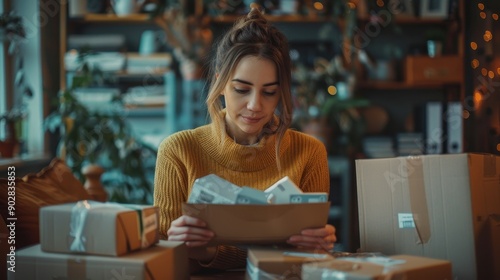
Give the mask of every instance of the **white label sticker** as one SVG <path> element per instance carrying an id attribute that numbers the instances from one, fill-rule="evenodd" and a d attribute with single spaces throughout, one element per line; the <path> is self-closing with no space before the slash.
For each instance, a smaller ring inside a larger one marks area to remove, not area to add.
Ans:
<path id="1" fill-rule="evenodd" d="M 398 213 L 398 218 L 399 228 L 415 228 L 415 225 L 412 213 Z"/>

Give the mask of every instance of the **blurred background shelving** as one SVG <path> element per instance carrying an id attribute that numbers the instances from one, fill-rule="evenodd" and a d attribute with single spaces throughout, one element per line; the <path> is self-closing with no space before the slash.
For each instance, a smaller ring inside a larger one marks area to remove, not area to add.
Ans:
<path id="1" fill-rule="evenodd" d="M 358 158 L 405 155 L 409 153 L 408 148 L 398 150 L 398 142 L 413 141 L 412 153 L 426 153 L 418 112 L 430 102 L 442 103 L 444 112 L 449 101 L 461 104 L 462 108 L 457 112 L 462 123 L 459 132 L 462 144 L 456 152 L 474 150 L 478 140 L 473 135 L 472 125 L 475 114 L 481 114 L 481 110 L 471 109 L 470 103 L 479 83 L 468 78 L 476 74 L 469 66 L 472 58 L 469 45 L 473 35 L 466 33 L 472 29 L 469 24 L 481 10 L 476 4 L 461 0 L 442 1 L 434 10 L 422 10 L 422 1 L 364 1 L 360 0 L 316 1 L 255 1 L 266 9 L 266 18 L 281 30 L 289 40 L 293 65 L 293 94 L 295 107 L 294 128 L 313 135 L 323 141 L 329 153 L 332 177 L 332 193 L 343 199 L 333 199 L 332 218 L 339 227 L 339 240 L 347 251 L 356 248 L 356 196 L 353 177 L 354 160 Z M 145 136 L 144 123 L 151 117 L 157 121 L 151 133 L 163 136 L 180 129 L 197 126 L 194 119 L 202 119 L 204 77 L 195 81 L 186 80 L 181 72 L 181 61 L 175 57 L 162 27 L 151 13 L 140 10 L 128 15 L 114 15 L 107 1 L 100 12 L 90 11 L 73 17 L 67 9 L 61 19 L 61 53 L 66 53 L 71 50 L 69 42 L 72 36 L 96 36 L 110 34 L 120 37 L 120 45 L 109 49 L 99 50 L 140 55 L 142 35 L 150 31 L 154 33 L 156 43 L 154 53 L 168 54 L 173 56 L 168 65 L 163 71 L 130 74 L 123 70 L 113 72 L 110 87 L 117 87 L 124 96 L 130 88 L 157 85 L 165 89 L 165 73 L 171 71 L 170 93 L 163 103 L 152 106 L 126 106 L 132 123 L 141 128 L 141 134 Z M 217 38 L 234 23 L 237 18 L 248 11 L 249 1 L 226 2 L 217 0 L 209 1 L 169 1 L 175 6 L 181 8 L 186 19 L 203 22 L 204 26 L 196 30 L 210 33 L 214 40 L 211 46 L 215 46 Z M 158 134 L 162 119 L 167 126 L 176 124 L 179 119 L 186 120 L 187 126 L 168 129 Z M 186 87 L 195 89 L 200 94 L 181 94 Z M 66 75 L 61 80 L 61 88 L 67 87 Z M 489 50 L 487 41 L 482 48 L 483 54 Z M 170 14 L 155 15 L 167 20 Z M 67 73 L 65 67 L 61 64 L 61 73 Z M 434 48 L 429 45 L 431 40 Z"/>

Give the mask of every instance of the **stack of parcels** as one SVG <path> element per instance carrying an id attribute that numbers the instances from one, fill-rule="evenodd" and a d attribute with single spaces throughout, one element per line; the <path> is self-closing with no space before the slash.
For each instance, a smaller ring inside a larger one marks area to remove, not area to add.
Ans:
<path id="1" fill-rule="evenodd" d="M 80 202 L 41 207 L 40 212 L 40 244 L 21 249 L 17 252 L 16 273 L 11 275 L 13 279 L 164 279 L 188 279 L 187 254 L 187 249 L 182 242 L 159 241 L 158 220 L 158 210 L 156 206 L 107 203 L 84 200 Z"/>
<path id="2" fill-rule="evenodd" d="M 306 250 L 287 248 L 273 248 L 253 247 L 248 250 L 247 273 L 247 279 L 254 280 L 283 279 L 297 279 L 340 280 L 397 279 L 418 280 L 422 279 L 439 280 L 452 279 L 452 270 L 450 261 L 415 256 L 403 255 L 385 256 L 381 254 L 361 253 L 330 253 L 318 250 Z"/>
<path id="3" fill-rule="evenodd" d="M 215 233 L 215 237 L 211 240 L 211 245 L 224 244 L 269 244 L 284 243 L 292 235 L 299 234 L 302 229 L 324 227 L 328 219 L 330 205 L 327 193 L 303 193 L 287 176 L 281 179 L 264 191 L 257 190 L 246 186 L 241 187 L 233 184 L 213 174 L 210 174 L 195 181 L 187 203 L 183 204 L 183 214 L 199 218 L 207 223 L 209 228 Z"/>

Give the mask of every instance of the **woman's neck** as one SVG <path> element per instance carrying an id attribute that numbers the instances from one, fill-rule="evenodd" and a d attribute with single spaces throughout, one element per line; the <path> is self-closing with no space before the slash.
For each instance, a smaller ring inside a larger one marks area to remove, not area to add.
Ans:
<path id="1" fill-rule="evenodd" d="M 233 128 L 227 123 L 229 123 L 226 118 L 225 120 L 225 124 L 226 132 L 229 137 L 233 139 L 234 142 L 240 145 L 250 146 L 258 144 L 260 140 L 262 135 L 261 133 L 253 135 L 251 135 L 243 133 L 238 134 L 233 131 L 239 128 L 235 127 L 237 128 Z"/>

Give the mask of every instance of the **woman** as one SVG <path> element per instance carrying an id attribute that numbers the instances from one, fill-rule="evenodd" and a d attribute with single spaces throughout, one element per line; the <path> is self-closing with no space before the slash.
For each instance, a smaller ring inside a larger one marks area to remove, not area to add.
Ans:
<path id="1" fill-rule="evenodd" d="M 230 246 L 204 247 L 214 235 L 201 220 L 182 214 L 181 205 L 187 200 L 193 184 L 196 179 L 212 173 L 239 186 L 248 186 L 264 190 L 286 175 L 305 192 L 329 192 L 329 173 L 325 146 L 318 140 L 305 134 L 289 129 L 292 117 L 291 86 L 291 65 L 287 40 L 284 35 L 268 23 L 257 9 L 252 9 L 246 17 L 240 19 L 219 43 L 211 75 L 213 79 L 206 102 L 212 122 L 199 128 L 179 132 L 168 137 L 160 144 L 156 167 L 155 179 L 154 202 L 160 209 L 160 232 L 163 238 L 184 242 L 190 249 L 190 257 L 198 262 L 201 266 L 222 269 L 244 267 L 246 262 L 246 251 Z M 336 240 L 334 227 L 326 224 L 324 228 L 304 230 L 300 235 L 290 237 L 288 243 L 300 247 L 332 249 Z"/>

